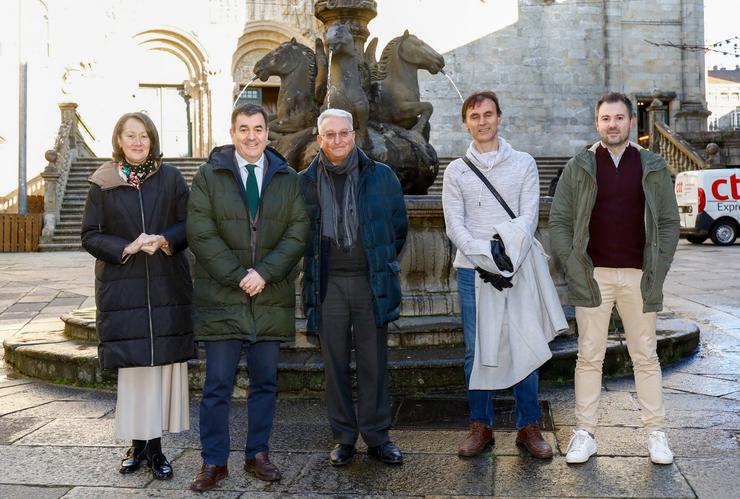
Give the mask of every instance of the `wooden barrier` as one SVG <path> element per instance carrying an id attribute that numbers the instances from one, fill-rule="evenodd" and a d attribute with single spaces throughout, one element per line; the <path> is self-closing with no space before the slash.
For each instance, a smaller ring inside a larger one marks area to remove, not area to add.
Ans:
<path id="1" fill-rule="evenodd" d="M 36 252 L 39 248 L 39 242 L 42 226 L 42 214 L 16 215 L 18 214 L 0 214 L 0 252 Z"/>

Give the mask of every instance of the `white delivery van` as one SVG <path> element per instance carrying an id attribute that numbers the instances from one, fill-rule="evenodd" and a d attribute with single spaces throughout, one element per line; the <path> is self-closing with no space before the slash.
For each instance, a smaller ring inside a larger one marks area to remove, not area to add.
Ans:
<path id="1" fill-rule="evenodd" d="M 690 243 L 701 244 L 709 237 L 715 245 L 732 245 L 736 240 L 740 226 L 740 168 L 733 169 L 712 169 L 682 172 L 677 175 L 675 181 L 675 191 L 680 217 L 680 231 Z"/>

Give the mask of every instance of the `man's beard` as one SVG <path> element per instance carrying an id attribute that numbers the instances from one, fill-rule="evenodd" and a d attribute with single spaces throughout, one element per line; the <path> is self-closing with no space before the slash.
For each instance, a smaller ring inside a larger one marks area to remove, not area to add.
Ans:
<path id="1" fill-rule="evenodd" d="M 601 139 L 604 144 L 614 146 L 622 145 L 628 142 L 629 136 L 628 134 L 623 135 L 621 134 L 617 136 L 611 136 L 607 133 L 602 136 Z"/>

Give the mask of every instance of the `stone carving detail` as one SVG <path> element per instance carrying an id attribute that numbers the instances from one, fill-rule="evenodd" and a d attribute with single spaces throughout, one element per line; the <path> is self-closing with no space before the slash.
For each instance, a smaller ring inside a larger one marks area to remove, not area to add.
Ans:
<path id="1" fill-rule="evenodd" d="M 366 24 L 375 14 L 374 2 L 341 0 L 316 3 L 317 17 L 326 24 L 325 40 L 316 39 L 315 51 L 293 39 L 280 45 L 257 62 L 253 69 L 254 75 L 264 81 L 274 74 L 282 78 L 276 116 L 270 120 L 270 142 L 299 170 L 304 169 L 317 154 L 315 121 L 320 111 L 328 107 L 344 109 L 353 114 L 357 142 L 371 158 L 387 164 L 397 173 L 405 194 L 425 194 L 437 175 L 439 165 L 436 152 L 429 143 L 429 119 L 433 111 L 432 103 L 421 101 L 416 71 L 423 69 L 435 75 L 445 66 L 443 57 L 418 38 L 407 31 L 387 44 L 378 62 L 374 57 L 378 39 L 373 39 L 363 51 L 367 33 Z"/>
<path id="2" fill-rule="evenodd" d="M 323 94 L 318 102 L 315 90 L 317 79 L 317 68 L 316 53 L 305 45 L 298 43 L 295 38 L 281 44 L 262 58 L 255 64 L 253 72 L 260 80 L 265 81 L 271 76 L 276 75 L 281 78 L 281 87 L 278 98 L 277 107 L 277 116 L 270 120 L 269 127 L 270 131 L 276 134 L 294 133 L 314 125 L 319 112 L 319 107 L 323 99 Z"/>
<path id="3" fill-rule="evenodd" d="M 374 50 L 377 43 L 377 37 L 371 41 L 366 52 L 366 59 L 371 65 L 371 118 L 378 123 L 391 123 L 422 134 L 433 111 L 433 105 L 428 102 L 421 102 L 417 74 L 417 69 L 424 69 L 435 75 L 445 66 L 443 57 L 418 38 L 406 30 L 402 36 L 397 37 L 390 41 L 383 51 L 379 62 L 375 62 Z M 426 136 L 428 140 L 428 129 Z"/>

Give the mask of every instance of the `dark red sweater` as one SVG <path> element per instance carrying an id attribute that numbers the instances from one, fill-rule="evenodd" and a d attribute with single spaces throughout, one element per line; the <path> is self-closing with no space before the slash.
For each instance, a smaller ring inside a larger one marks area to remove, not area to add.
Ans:
<path id="1" fill-rule="evenodd" d="M 642 268 L 645 239 L 644 217 L 645 213 L 645 201 L 642 183 L 642 167 L 639 152 L 634 146 L 629 145 L 620 159 L 619 168 L 615 167 L 614 163 L 607 149 L 600 145 L 596 150 L 597 176 L 597 197 L 591 216 L 589 225 L 590 235 L 588 253 L 596 267 L 622 268 Z"/>

